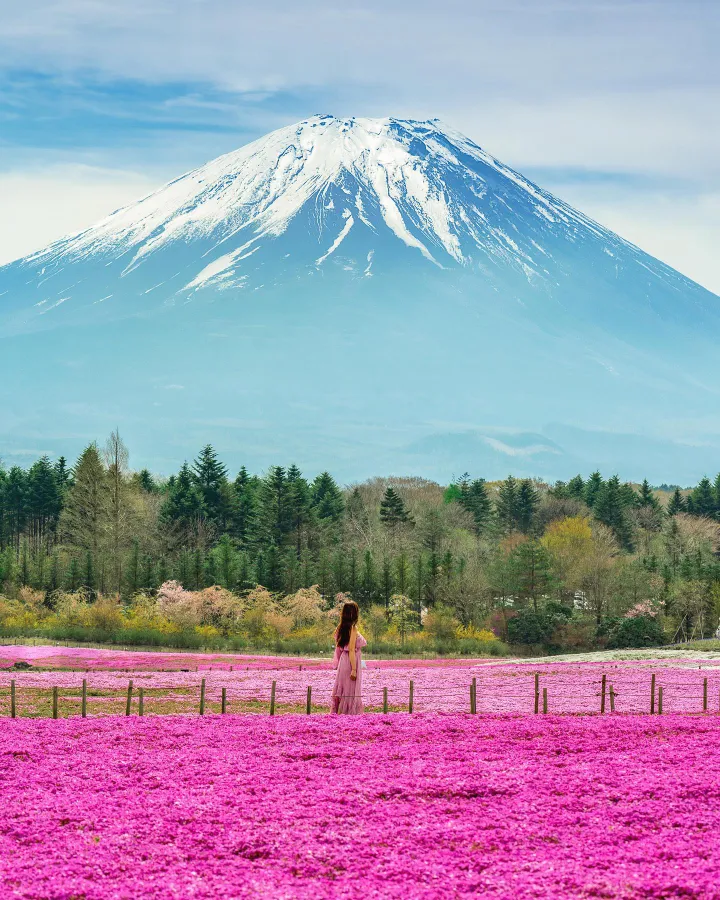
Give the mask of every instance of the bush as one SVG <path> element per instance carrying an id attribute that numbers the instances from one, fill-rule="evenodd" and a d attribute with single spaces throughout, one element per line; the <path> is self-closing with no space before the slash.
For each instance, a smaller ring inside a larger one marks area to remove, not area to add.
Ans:
<path id="1" fill-rule="evenodd" d="M 635 616 L 618 620 L 609 630 L 607 646 L 612 649 L 638 648 L 660 646 L 666 642 L 664 631 L 655 617 L 647 616 Z"/>

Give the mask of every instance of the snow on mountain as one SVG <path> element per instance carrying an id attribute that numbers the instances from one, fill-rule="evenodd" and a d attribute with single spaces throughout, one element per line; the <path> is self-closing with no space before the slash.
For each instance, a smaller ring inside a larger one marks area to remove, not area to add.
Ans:
<path id="1" fill-rule="evenodd" d="M 77 421 L 101 431 L 110 394 L 115 415 L 143 434 L 165 414 L 164 428 L 188 433 L 173 452 L 158 430 L 162 460 L 221 433 L 266 465 L 273 445 L 281 456 L 289 444 L 313 466 L 325 454 L 342 459 L 350 476 L 360 473 L 359 454 L 369 466 L 407 465 L 443 476 L 454 452 L 463 458 L 457 468 L 472 469 L 471 453 L 493 453 L 498 465 L 556 472 L 564 465 L 562 448 L 540 434 L 547 423 L 624 431 L 628 423 L 659 438 L 664 415 L 701 422 L 717 385 L 718 298 L 549 194 L 439 121 L 316 117 L 279 130 L 192 171 L 94 226 L 0 270 L 0 328 L 4 365 L 16 375 L 29 357 L 38 360 L 6 398 L 10 414 L 0 429 L 0 448 L 26 443 L 39 393 L 47 400 L 46 421 Z M 182 385 L 182 403 L 164 393 L 162 384 Z M 697 431 L 683 437 L 707 444 L 707 433 Z M 530 442 L 506 435 L 534 434 Z"/>

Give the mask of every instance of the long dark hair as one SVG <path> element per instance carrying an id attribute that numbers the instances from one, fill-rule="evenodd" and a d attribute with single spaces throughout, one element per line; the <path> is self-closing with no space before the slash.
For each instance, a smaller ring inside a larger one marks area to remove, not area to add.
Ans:
<path id="1" fill-rule="evenodd" d="M 346 647 L 349 644 L 352 627 L 357 624 L 359 617 L 359 608 L 357 603 L 353 601 L 346 601 L 343 605 L 341 612 L 341 617 L 340 622 L 335 632 L 336 644 L 342 648 Z"/>

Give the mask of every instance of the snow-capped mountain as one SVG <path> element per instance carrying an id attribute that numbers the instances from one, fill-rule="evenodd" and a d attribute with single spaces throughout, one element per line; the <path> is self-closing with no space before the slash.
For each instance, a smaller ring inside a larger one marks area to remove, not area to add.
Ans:
<path id="1" fill-rule="evenodd" d="M 0 329 L 5 363 L 36 359 L 10 396 L 10 424 L 0 425 L 0 451 L 43 430 L 30 424 L 38 405 L 55 396 L 38 421 L 76 421 L 84 434 L 102 432 L 108 405 L 157 467 L 193 452 L 198 441 L 213 440 L 263 464 L 285 457 L 304 460 L 309 467 L 332 465 L 334 455 L 348 477 L 398 465 L 449 478 L 432 465 L 437 445 L 458 447 L 457 469 L 476 468 L 483 447 L 505 469 L 565 470 L 567 452 L 541 432 L 551 423 L 619 431 L 643 429 L 662 437 L 659 416 L 703 416 L 718 380 L 713 343 L 720 323 L 718 298 L 549 194 L 436 120 L 348 119 L 319 116 L 277 131 L 195 170 L 84 231 L 0 270 Z M 152 438 L 140 436 L 151 424 L 158 425 Z"/>

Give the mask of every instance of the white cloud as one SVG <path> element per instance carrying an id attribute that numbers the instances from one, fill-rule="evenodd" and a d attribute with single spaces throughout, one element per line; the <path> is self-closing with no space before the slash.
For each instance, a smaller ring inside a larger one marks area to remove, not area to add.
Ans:
<path id="1" fill-rule="evenodd" d="M 600 185 L 555 183 L 547 186 L 564 199 L 604 225 L 712 291 L 720 295 L 720 269 L 717 249 L 720 244 L 720 189 L 713 192 L 694 194 L 655 190 L 626 190 Z"/>
<path id="2" fill-rule="evenodd" d="M 144 176 L 136 173 L 77 166 L 58 165 L 36 170 L 13 170 L 0 173 L 0 265 L 45 246 L 52 241 L 70 233 L 84 229 L 114 210 L 138 199 L 158 185 Z"/>

